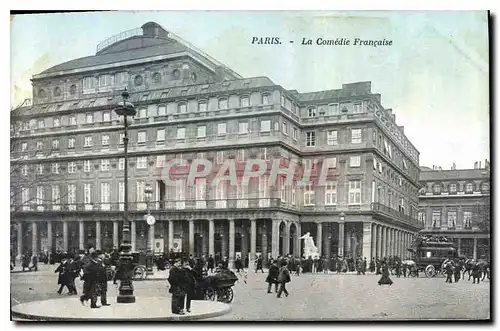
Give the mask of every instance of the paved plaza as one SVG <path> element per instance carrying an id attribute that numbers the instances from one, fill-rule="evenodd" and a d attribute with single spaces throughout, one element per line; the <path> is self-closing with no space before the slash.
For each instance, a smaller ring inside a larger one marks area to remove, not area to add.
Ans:
<path id="1" fill-rule="evenodd" d="M 266 294 L 267 283 L 265 281 L 266 274 L 250 272 L 246 285 L 243 281 L 234 286 L 235 297 L 230 312 L 221 316 L 204 319 L 213 321 L 234 320 L 331 320 L 373 319 L 378 320 L 423 319 L 490 319 L 490 284 L 488 280 L 478 285 L 466 280 L 446 285 L 444 277 L 426 278 L 422 274 L 420 278 L 397 278 L 393 276 L 394 284 L 390 286 L 377 286 L 378 275 L 359 276 L 352 274 L 339 275 L 335 274 L 306 274 L 292 277 L 291 283 L 287 285 L 290 296 L 278 299 L 274 294 Z M 56 299 L 79 301 L 77 296 L 57 295 L 57 275 L 53 272 L 55 266 L 41 266 L 39 272 L 11 273 L 11 300 L 12 306 L 22 303 L 41 300 Z M 168 298 L 167 281 L 163 280 L 135 281 L 135 294 L 141 301 L 162 296 Z M 110 284 L 108 294 L 111 298 L 117 295 L 117 288 Z M 78 289 L 81 293 L 82 282 L 77 281 Z M 51 301 L 46 303 L 55 306 L 58 301 Z M 117 305 L 114 300 L 110 303 Z"/>

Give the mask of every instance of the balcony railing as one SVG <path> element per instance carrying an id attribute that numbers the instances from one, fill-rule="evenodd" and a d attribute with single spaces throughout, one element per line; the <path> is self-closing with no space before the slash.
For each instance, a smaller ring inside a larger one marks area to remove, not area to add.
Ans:
<path id="1" fill-rule="evenodd" d="M 396 217 L 412 224 L 420 224 L 420 223 L 417 218 L 410 215 L 405 214 L 397 210 L 391 208 L 380 203 L 372 203 L 371 206 L 373 211 L 380 212 L 381 212 L 387 215 Z"/>

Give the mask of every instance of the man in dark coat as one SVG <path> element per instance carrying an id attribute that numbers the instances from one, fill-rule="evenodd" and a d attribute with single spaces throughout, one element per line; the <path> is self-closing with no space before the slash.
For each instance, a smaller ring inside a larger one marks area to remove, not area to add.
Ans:
<path id="1" fill-rule="evenodd" d="M 461 277 L 461 271 L 463 268 L 463 261 L 462 259 L 458 259 L 456 262 L 456 266 L 454 272 L 454 276 L 455 282 L 458 282 Z"/>
<path id="2" fill-rule="evenodd" d="M 104 260 L 99 260 L 97 272 L 97 277 L 96 296 L 99 296 L 101 301 L 101 305 L 104 306 L 108 306 L 111 305 L 107 303 L 107 283 L 108 281 L 106 271 L 106 267 L 107 267 Z M 109 261 L 105 261 L 109 263 L 111 262 Z"/>
<path id="3" fill-rule="evenodd" d="M 70 292 L 70 294 L 75 295 L 77 295 L 77 292 L 75 284 L 75 279 L 79 276 L 81 269 L 81 267 L 79 261 L 79 256 L 74 257 L 76 258 L 71 257 L 69 258 L 68 265 L 68 272 L 67 270 L 68 276 L 68 288 Z"/>
<path id="4" fill-rule="evenodd" d="M 376 261 L 376 273 L 377 275 L 381 274 L 381 264 L 382 264 L 380 259 L 377 258 Z"/>
<path id="5" fill-rule="evenodd" d="M 191 268 L 191 267 L 188 261 L 184 263 L 184 269 L 183 267 L 184 275 L 184 291 L 186 294 L 186 305 L 185 303 L 186 312 L 190 313 L 191 312 L 190 307 L 191 309 L 191 302 L 195 297 L 196 285 L 197 275 L 195 270 Z"/>
<path id="6" fill-rule="evenodd" d="M 208 271 L 209 269 L 210 273 L 213 273 L 213 270 L 215 266 L 215 261 L 212 255 L 210 253 L 207 264 Z"/>
<path id="7" fill-rule="evenodd" d="M 235 269 L 236 267 L 238 274 L 240 271 L 240 269 L 243 269 L 243 266 L 240 256 L 237 256 L 237 257 L 235 261 Z"/>
<path id="8" fill-rule="evenodd" d="M 245 258 L 245 262 L 244 267 L 248 269 L 249 267 L 249 259 L 248 254 Z"/>
<path id="9" fill-rule="evenodd" d="M 291 281 L 290 273 L 287 267 L 287 263 L 282 263 L 282 264 L 279 270 L 278 277 L 279 289 L 277 294 L 277 298 L 280 298 L 282 293 L 284 292 L 287 298 L 289 294 L 285 286 L 286 284 L 287 283 Z"/>
<path id="10" fill-rule="evenodd" d="M 68 280 L 68 261 L 65 257 L 63 259 L 57 268 L 56 267 L 55 273 L 58 273 L 58 283 L 56 284 L 60 285 L 60 286 L 57 292 L 58 294 L 62 294 L 64 287 L 67 287 L 71 293 L 70 288 Z"/>
<path id="11" fill-rule="evenodd" d="M 362 262 L 362 273 L 364 276 L 367 268 L 367 261 L 366 257 L 365 257 Z"/>
<path id="12" fill-rule="evenodd" d="M 445 283 L 451 283 L 453 282 L 452 277 L 454 273 L 454 267 L 451 261 L 445 262 L 446 263 L 445 268 L 447 277 Z"/>
<path id="13" fill-rule="evenodd" d="M 96 305 L 97 299 L 96 292 L 96 288 L 98 280 L 98 270 L 99 268 L 97 260 L 97 254 L 94 250 L 90 255 L 90 258 L 84 268 L 84 274 L 82 278 L 84 282 L 83 287 L 83 294 L 80 298 L 80 302 L 84 305 L 85 301 L 91 300 L 91 308 L 100 308 Z"/>
<path id="14" fill-rule="evenodd" d="M 279 268 L 276 261 L 273 260 L 269 268 L 269 272 L 267 278 L 266 276 L 266 281 L 268 285 L 267 293 L 272 293 L 271 288 L 274 283 L 275 287 L 275 291 L 277 294 L 278 290 L 278 282 Z"/>
<path id="15" fill-rule="evenodd" d="M 261 270 L 263 274 L 264 273 L 263 268 L 263 261 L 261 256 L 258 256 L 256 263 L 256 268 L 255 272 L 258 272 L 256 271 Z"/>
<path id="16" fill-rule="evenodd" d="M 169 271 L 169 275 L 168 280 L 170 284 L 170 288 L 169 291 L 172 295 L 171 304 L 171 309 L 173 314 L 184 315 L 184 298 L 186 294 L 184 289 L 185 287 L 184 281 L 185 275 L 184 271 L 181 268 L 181 259 L 175 259 L 172 267 Z"/>
<path id="17" fill-rule="evenodd" d="M 369 265 L 370 271 L 372 273 L 376 272 L 375 271 L 375 259 L 373 256 L 372 258 Z"/>

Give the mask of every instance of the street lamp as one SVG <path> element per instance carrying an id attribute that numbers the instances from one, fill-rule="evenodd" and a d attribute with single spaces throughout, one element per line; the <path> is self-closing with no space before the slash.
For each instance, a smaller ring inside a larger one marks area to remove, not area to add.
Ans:
<path id="1" fill-rule="evenodd" d="M 346 213 L 342 212 L 340 214 L 340 221 L 344 222 L 343 221 L 345 220 L 345 214 Z"/>
<path id="2" fill-rule="evenodd" d="M 148 238 L 149 243 L 146 255 L 146 275 L 153 275 L 153 255 L 154 235 L 152 226 L 155 224 L 155 218 L 151 215 L 150 210 L 150 202 L 152 197 L 153 191 L 151 184 L 145 184 L 144 192 L 147 204 L 147 211 L 146 220 L 149 227 L 148 235 L 149 239 Z"/>
<path id="3" fill-rule="evenodd" d="M 119 104 L 115 111 L 118 116 L 123 116 L 124 120 L 124 135 L 123 139 L 124 149 L 124 208 L 122 237 L 122 241 L 120 247 L 120 269 L 121 277 L 119 289 L 119 294 L 117 298 L 117 303 L 135 303 L 134 289 L 132 282 L 132 261 L 130 235 L 130 224 L 128 218 L 128 164 L 127 160 L 128 142 L 128 116 L 132 117 L 136 115 L 136 110 L 134 105 L 127 101 L 129 97 L 128 91 L 126 90 L 122 93 L 123 103 Z"/>

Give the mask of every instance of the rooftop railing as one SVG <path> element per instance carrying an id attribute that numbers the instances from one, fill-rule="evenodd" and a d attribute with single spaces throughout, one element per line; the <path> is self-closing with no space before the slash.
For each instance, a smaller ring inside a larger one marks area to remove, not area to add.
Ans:
<path id="1" fill-rule="evenodd" d="M 96 53 L 98 53 L 112 44 L 125 39 L 135 36 L 142 35 L 143 33 L 142 29 L 140 28 L 134 28 L 136 29 L 127 30 L 108 38 L 102 42 L 97 45 Z"/>

